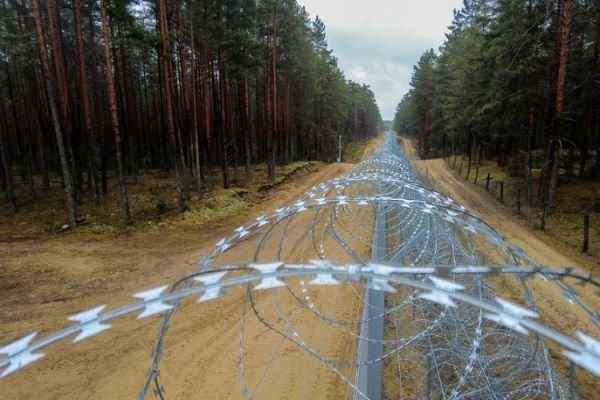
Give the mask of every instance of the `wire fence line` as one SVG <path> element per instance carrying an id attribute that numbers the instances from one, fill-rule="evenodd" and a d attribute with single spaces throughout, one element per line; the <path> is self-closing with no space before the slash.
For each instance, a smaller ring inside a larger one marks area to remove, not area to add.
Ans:
<path id="1" fill-rule="evenodd" d="M 6 376 L 44 357 L 40 350 L 58 341 L 71 338 L 77 343 L 112 328 L 108 322 L 133 313 L 140 318 L 163 314 L 150 364 L 138 397 L 143 400 L 150 394 L 162 399 L 168 398 L 160 371 L 169 330 L 184 298 L 197 297 L 200 303 L 227 297 L 226 289 L 245 288 L 245 299 L 240 320 L 239 357 L 240 394 L 247 400 L 255 397 L 267 374 L 277 374 L 272 369 L 279 345 L 269 354 L 265 354 L 266 365 L 252 382 L 248 368 L 246 322 L 252 316 L 282 339 L 279 343 L 294 343 L 346 384 L 346 398 L 374 398 L 357 382 L 355 371 L 372 366 L 382 369 L 383 391 L 399 398 L 445 398 L 450 399 L 495 398 L 569 398 L 571 389 L 551 362 L 550 351 L 561 351 L 569 361 L 600 377 L 600 342 L 594 338 L 600 328 L 600 314 L 584 302 L 577 285 L 600 287 L 600 280 L 570 268 L 553 269 L 541 266 L 485 223 L 451 199 L 422 185 L 392 133 L 386 134 L 382 147 L 347 175 L 316 186 L 290 206 L 274 211 L 236 229 L 233 235 L 218 242 L 212 251 L 200 260 L 198 270 L 171 285 L 135 293 L 136 302 L 107 312 L 103 305 L 69 317 L 73 324 L 65 329 L 37 340 L 34 332 L 0 349 L 0 376 Z M 334 355 L 321 353 L 319 340 L 305 338 L 281 297 L 287 294 L 314 319 L 353 341 L 357 346 L 376 345 L 382 350 L 374 357 L 362 358 L 356 354 Z M 539 285 L 556 285 L 566 303 L 572 303 L 586 318 L 590 332 L 565 332 L 550 324 L 536 302 Z M 371 311 L 347 318 L 322 308 L 314 288 L 349 285 L 358 304 Z M 520 287 L 523 293 L 517 300 L 498 290 L 508 280 Z M 370 304 L 364 294 L 370 291 L 384 293 L 384 305 Z M 272 294 L 274 309 L 265 310 L 256 293 Z M 374 323 L 384 328 L 376 338 L 360 328 Z M 378 258 L 372 261 L 373 237 L 382 234 Z M 247 259 L 229 259 L 233 249 L 244 248 Z M 384 218 L 384 227 L 375 220 Z"/>

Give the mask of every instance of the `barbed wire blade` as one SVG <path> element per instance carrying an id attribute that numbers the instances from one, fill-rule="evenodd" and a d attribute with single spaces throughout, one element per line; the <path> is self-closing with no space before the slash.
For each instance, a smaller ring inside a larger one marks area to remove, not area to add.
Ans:
<path id="1" fill-rule="evenodd" d="M 580 353 L 572 351 L 563 351 L 564 354 L 572 361 L 598 376 L 600 376 L 600 341 L 577 330 L 577 335 L 583 343 L 586 351 Z"/>
<path id="2" fill-rule="evenodd" d="M 464 290 L 466 288 L 462 285 L 457 283 L 433 276 L 428 276 L 429 280 L 438 288 L 449 292 Z"/>
<path id="3" fill-rule="evenodd" d="M 309 285 L 322 286 L 326 286 L 331 285 L 335 286 L 340 284 L 340 281 L 336 279 L 331 275 L 333 274 L 328 274 L 322 273 L 324 274 L 317 274 L 316 277 L 309 282 Z"/>
<path id="4" fill-rule="evenodd" d="M 503 299 L 497 296 L 496 301 L 502 306 L 503 310 L 516 316 L 521 317 L 538 318 L 539 314 L 535 311 L 526 308 Z"/>
<path id="5" fill-rule="evenodd" d="M 484 318 L 495 322 L 512 330 L 527 336 L 530 332 L 522 325 L 522 321 L 526 318 L 538 318 L 539 314 L 532 310 L 520 306 L 498 297 L 495 299 L 502 307 L 503 311 L 496 314 L 490 313 L 484 314 Z"/>
<path id="6" fill-rule="evenodd" d="M 77 322 L 82 325 L 80 332 L 77 337 L 73 340 L 73 344 L 104 331 L 110 329 L 113 325 L 101 323 L 102 321 L 91 322 L 98 319 L 100 313 L 107 305 L 102 305 L 92 309 L 70 316 L 66 319 Z"/>
<path id="7" fill-rule="evenodd" d="M 567 350 L 563 351 L 563 354 L 573 362 L 591 372 L 597 376 L 600 376 L 600 340 L 594 338 L 579 331 L 576 331 L 577 335 L 583 343 L 586 351 L 581 353 Z"/>
<path id="8" fill-rule="evenodd" d="M 36 361 L 44 357 L 46 355 L 42 353 L 35 353 L 25 350 L 28 348 L 29 344 L 38 333 L 34 332 L 4 347 L 0 348 L 0 354 L 4 354 L 8 356 L 9 362 L 8 366 L 0 375 L 0 379 Z"/>
<path id="9" fill-rule="evenodd" d="M 263 215 L 256 218 L 257 223 L 257 227 L 261 227 L 269 223 L 268 219 L 267 217 Z"/>
<path id="10" fill-rule="evenodd" d="M 305 206 L 307 204 L 303 201 L 297 201 L 294 205 L 296 208 L 296 212 L 299 213 L 300 213 L 307 210 Z"/>
<path id="11" fill-rule="evenodd" d="M 430 292 L 422 293 L 417 296 L 419 298 L 433 302 L 448 307 L 456 308 L 456 305 L 453 300 L 449 297 L 447 293 L 435 291 Z"/>
<path id="12" fill-rule="evenodd" d="M 3 378 L 16 371 L 44 357 L 46 355 L 42 353 L 25 352 L 11 359 L 9 364 L 7 368 L 0 374 L 0 378 Z"/>
<path id="13" fill-rule="evenodd" d="M 365 270 L 369 270 L 375 273 L 375 274 L 388 276 L 393 273 L 398 271 L 398 267 L 381 264 L 371 263 L 370 262 Z"/>
<path id="14" fill-rule="evenodd" d="M 254 286 L 253 290 L 262 290 L 274 288 L 281 287 L 285 286 L 285 283 L 279 279 L 275 277 L 268 277 L 262 279 L 260 283 Z M 250 268 L 258 270 L 262 274 L 266 274 L 273 273 L 282 266 L 283 266 L 283 262 L 278 262 L 274 263 L 267 263 L 263 264 L 257 263 L 253 263 L 249 265 Z"/>
<path id="15" fill-rule="evenodd" d="M 338 206 L 344 205 L 348 205 L 347 198 L 347 196 L 339 196 L 334 200 L 336 201 Z"/>
<path id="16" fill-rule="evenodd" d="M 497 314 L 485 313 L 483 317 L 505 327 L 522 334 L 526 336 L 530 333 L 526 328 L 521 325 L 519 320 L 509 315 L 504 313 Z"/>
<path id="17" fill-rule="evenodd" d="M 26 349 L 31 341 L 37 334 L 37 332 L 32 332 L 32 333 L 5 346 L 0 349 L 0 354 L 4 354 L 10 357 Z"/>
<path id="18" fill-rule="evenodd" d="M 140 315 L 138 315 L 137 319 L 142 319 L 152 315 L 159 314 L 165 311 L 169 310 L 173 308 L 171 305 L 167 304 L 160 300 L 161 293 L 168 288 L 168 284 L 163 286 L 159 287 L 145 291 L 133 294 L 134 297 L 141 299 L 146 303 L 144 310 Z"/>
<path id="19" fill-rule="evenodd" d="M 332 273 L 321 273 L 316 275 L 316 277 L 309 282 L 309 285 L 323 286 L 332 285 L 339 285 L 341 282 L 333 277 Z M 330 261 L 317 259 L 314 259 L 310 261 L 315 268 L 320 269 L 330 269 L 333 271 L 335 270 L 334 266 Z"/>
<path id="20" fill-rule="evenodd" d="M 373 290 L 382 291 L 389 293 L 395 293 L 397 292 L 395 288 L 389 284 L 389 283 L 386 279 L 380 278 L 373 278 L 367 283 L 366 287 Z"/>
<path id="21" fill-rule="evenodd" d="M 597 376 L 600 376 L 600 358 L 589 353 L 584 352 L 580 353 L 566 350 L 562 352 L 566 357 L 576 364 L 589 371 Z"/>
<path id="22" fill-rule="evenodd" d="M 600 340 L 590 336 L 582 332 L 578 331 L 576 333 L 577 335 L 584 344 L 586 349 L 589 350 L 595 354 L 599 356 L 600 356 Z M 599 366 L 600 368 L 600 363 Z"/>
<path id="23" fill-rule="evenodd" d="M 194 281 L 201 282 L 206 286 L 215 284 L 221 280 L 227 273 L 227 271 L 224 271 L 200 276 L 194 278 Z M 222 290 L 221 286 L 216 286 L 215 288 L 206 289 L 205 293 L 196 301 L 199 303 L 211 300 L 216 299 L 224 295 L 224 291 Z"/>

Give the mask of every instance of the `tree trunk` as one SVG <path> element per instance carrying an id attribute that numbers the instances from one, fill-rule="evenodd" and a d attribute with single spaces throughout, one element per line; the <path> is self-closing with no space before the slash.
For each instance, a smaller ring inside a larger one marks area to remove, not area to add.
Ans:
<path id="1" fill-rule="evenodd" d="M 12 213 L 17 213 L 17 205 L 14 193 L 10 164 L 8 158 L 8 153 L 5 147 L 4 135 L 1 131 L 5 131 L 8 135 L 8 125 L 5 114 L 3 100 L 0 103 L 0 117 L 1 121 L 0 140 L 0 159 L 2 170 L 4 174 L 3 181 L 7 199 Z"/>
<path id="2" fill-rule="evenodd" d="M 212 154 L 211 149 L 212 134 L 211 105 L 211 97 L 210 90 L 211 90 L 209 73 L 208 48 L 208 40 L 206 36 L 204 36 L 203 50 L 202 71 L 203 106 L 204 122 L 205 157 L 204 158 L 208 189 L 209 191 L 213 189 L 213 182 L 210 155 Z"/>
<path id="3" fill-rule="evenodd" d="M 120 199 L 123 216 L 127 224 L 131 223 L 131 218 L 127 188 L 125 181 L 121 141 L 121 136 L 119 124 L 117 98 L 114 78 L 113 73 L 113 65 L 109 24 L 107 11 L 106 0 L 100 0 L 100 8 L 101 12 L 104 43 L 104 54 L 106 65 L 106 78 L 107 82 L 109 106 L 111 117 L 112 132 L 115 140 L 115 152 L 117 163 L 118 180 L 120 189 Z"/>
<path id="4" fill-rule="evenodd" d="M 532 162 L 531 158 L 532 148 L 532 141 L 534 125 L 535 108 L 532 105 L 529 110 L 528 128 L 527 135 L 527 141 L 526 146 L 527 150 L 525 158 L 525 168 L 527 191 L 527 197 L 528 205 L 531 206 L 533 197 L 532 190 Z"/>
<path id="5" fill-rule="evenodd" d="M 247 186 L 250 183 L 252 178 L 251 161 L 251 139 L 250 116 L 250 100 L 249 93 L 248 74 L 246 70 L 244 70 L 243 74 L 241 100 L 242 98 L 242 128 L 244 140 L 245 178 Z"/>
<path id="6" fill-rule="evenodd" d="M 193 149 L 193 154 L 195 170 L 195 180 L 197 192 L 201 192 L 203 185 L 203 177 L 201 163 L 199 130 L 198 111 L 198 106 L 197 102 L 198 92 L 197 65 L 196 50 L 194 40 L 194 36 L 193 13 L 190 13 L 190 28 L 191 66 L 191 93 L 192 129 L 193 139 L 192 137 Z"/>
<path id="7" fill-rule="evenodd" d="M 72 229 L 76 228 L 77 223 L 75 195 L 70 165 L 67 152 L 65 146 L 64 138 L 57 107 L 54 96 L 55 92 L 47 58 L 45 41 L 43 33 L 41 16 L 39 6 L 39 0 L 33 0 L 33 11 L 36 28 L 36 33 L 38 41 L 40 59 L 42 66 L 49 106 L 50 108 L 60 161 L 67 203 L 68 216 L 69 224 Z"/>
<path id="8" fill-rule="evenodd" d="M 47 0 L 47 8 L 49 20 L 50 37 L 52 46 L 52 57 L 55 75 L 56 88 L 55 88 L 59 114 L 61 119 L 62 128 L 65 133 L 63 137 L 65 144 L 65 150 L 71 173 L 71 179 L 73 184 L 75 200 L 79 201 L 81 197 L 81 180 L 74 157 L 73 146 L 73 120 L 71 111 L 69 86 L 62 44 L 62 29 L 60 23 L 60 16 L 56 0 Z"/>
<path id="9" fill-rule="evenodd" d="M 579 178 L 583 179 L 589 151 L 589 147 L 592 141 L 594 110 L 595 77 L 598 75 L 598 60 L 600 49 L 600 17 L 597 17 L 596 22 L 596 36 L 594 42 L 594 46 L 591 70 L 591 75 L 588 80 L 586 86 L 586 106 L 584 124 L 584 132 L 582 140 L 580 164 Z"/>
<path id="10" fill-rule="evenodd" d="M 100 160 L 101 178 L 101 188 L 104 195 L 108 194 L 107 166 L 106 157 L 107 150 L 106 148 L 107 144 L 105 128 L 105 116 L 104 111 L 101 106 L 102 100 L 98 70 L 99 66 L 99 61 L 97 57 L 96 51 L 92 51 L 92 84 L 94 93 L 95 117 L 96 130 L 92 132 L 98 132 L 99 146 L 94 142 L 92 148 L 94 152 L 93 156 L 96 160 Z M 89 44 L 92 49 L 96 49 L 96 32 L 91 7 L 88 14 L 89 32 Z"/>
<path id="11" fill-rule="evenodd" d="M 166 0 L 157 0 L 157 20 L 161 37 L 160 57 L 162 62 L 162 80 L 164 91 L 164 100 L 167 128 L 169 151 L 175 164 L 176 182 L 178 197 L 178 204 L 180 212 L 184 212 L 187 208 L 185 189 L 185 183 L 183 177 L 183 170 L 184 166 L 180 164 L 177 149 L 177 144 L 174 109 L 173 102 L 174 91 L 172 74 L 173 74 L 170 49 L 170 45 L 168 19 L 168 13 Z"/>
<path id="12" fill-rule="evenodd" d="M 85 60 L 84 46 L 82 30 L 81 0 L 73 0 L 74 22 L 75 34 L 77 53 L 77 63 L 78 83 L 80 95 L 82 119 L 87 140 L 87 158 L 89 174 L 92 192 L 95 205 L 99 205 L 99 194 L 98 181 L 96 172 L 95 153 L 95 135 L 93 129 L 92 116 L 91 116 L 89 96 L 87 81 L 87 70 Z"/>
<path id="13" fill-rule="evenodd" d="M 267 48 L 270 53 L 267 62 L 268 67 L 267 92 L 268 90 L 267 111 L 270 124 L 268 130 L 267 146 L 268 156 L 268 176 L 271 181 L 275 181 L 276 177 L 275 169 L 277 152 L 278 125 L 277 120 L 278 109 L 277 102 L 277 39 L 277 7 L 275 4 L 272 19 L 272 31 L 270 37 L 267 38 L 268 41 Z"/>
<path id="14" fill-rule="evenodd" d="M 550 215 L 554 212 L 556 205 L 555 200 L 558 183 L 559 163 L 561 146 L 560 137 L 562 114 L 564 109 L 566 77 L 571 23 L 571 16 L 573 0 L 562 0 L 561 13 L 559 19 L 559 32 L 560 36 L 559 45 L 559 58 L 557 74 L 557 85 L 555 89 L 556 97 L 553 126 L 553 138 L 550 143 L 549 162 L 549 170 L 550 174 L 549 179 L 547 201 L 547 214 Z"/>

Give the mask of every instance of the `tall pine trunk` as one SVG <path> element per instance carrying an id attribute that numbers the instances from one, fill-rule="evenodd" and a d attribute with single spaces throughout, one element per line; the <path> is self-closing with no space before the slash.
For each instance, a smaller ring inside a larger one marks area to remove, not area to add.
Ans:
<path id="1" fill-rule="evenodd" d="M 53 67 L 56 85 L 54 88 L 56 93 L 59 116 L 64 134 L 63 138 L 64 142 L 67 159 L 71 173 L 71 179 L 73 184 L 75 200 L 79 201 L 81 197 L 81 178 L 78 171 L 74 155 L 73 146 L 74 139 L 73 130 L 73 121 L 71 109 L 69 84 L 65 62 L 62 43 L 62 28 L 60 22 L 60 14 L 58 8 L 57 0 L 46 0 L 47 7 L 52 54 Z"/>
<path id="2" fill-rule="evenodd" d="M 559 58 L 557 72 L 555 104 L 553 126 L 553 136 L 550 143 L 550 148 L 548 160 L 549 179 L 546 210 L 549 215 L 555 211 L 556 203 L 556 194 L 558 183 L 559 166 L 561 145 L 561 138 L 560 138 L 562 115 L 564 109 L 567 66 L 569 45 L 569 41 L 572 23 L 571 16 L 573 4 L 573 0 L 562 0 L 562 6 L 560 10 L 559 23 Z"/>
<path id="3" fill-rule="evenodd" d="M 95 117 L 96 130 L 93 132 L 98 132 L 99 143 L 92 146 L 94 153 L 93 157 L 100 161 L 101 179 L 101 190 L 105 196 L 108 192 L 107 163 L 107 144 L 105 128 L 105 114 L 102 108 L 102 99 L 100 87 L 100 81 L 98 72 L 99 64 L 96 51 L 92 51 L 92 83 L 95 100 L 94 102 L 95 108 Z M 96 49 L 96 32 L 91 7 L 88 14 L 89 34 L 89 44 L 91 49 Z"/>
<path id="4" fill-rule="evenodd" d="M 193 14 L 190 14 L 190 25 L 189 29 L 190 37 L 191 59 L 191 108 L 192 130 L 193 159 L 195 183 L 197 192 L 201 192 L 203 185 L 203 172 L 201 162 L 198 113 L 198 90 L 197 67 L 197 61 L 194 35 Z"/>
<path id="5" fill-rule="evenodd" d="M 12 214 L 17 212 L 17 205 L 12 181 L 11 166 L 9 161 L 6 143 L 3 136 L 8 135 L 8 125 L 5 114 L 3 100 L 0 104 L 0 161 L 4 177 L 2 178 L 4 185 L 7 200 L 8 200 Z"/>
<path id="6" fill-rule="evenodd" d="M 32 0 L 33 11 L 36 28 L 36 34 L 38 42 L 40 59 L 42 66 L 49 106 L 51 114 L 59 155 L 67 203 L 68 218 L 71 229 L 77 228 L 77 218 L 76 214 L 77 210 L 75 199 L 75 192 L 70 165 L 66 149 L 63 132 L 56 103 L 54 86 L 50 72 L 49 63 L 47 58 L 45 40 L 43 32 L 41 15 L 39 5 L 39 0 Z"/>
<path id="7" fill-rule="evenodd" d="M 596 26 L 596 34 L 594 42 L 593 58 L 591 68 L 591 75 L 586 84 L 586 106 L 584 124 L 584 131 L 582 141 L 579 176 L 581 180 L 584 176 L 589 151 L 589 147 L 592 141 L 594 110 L 594 103 L 593 101 L 595 92 L 596 80 L 595 78 L 598 74 L 598 70 L 600 47 L 600 16 L 597 16 L 595 24 Z"/>
<path id="8" fill-rule="evenodd" d="M 251 138 L 250 115 L 250 100 L 249 91 L 248 74 L 245 69 L 243 73 L 241 94 L 242 106 L 242 129 L 244 140 L 244 150 L 245 172 L 245 176 L 246 186 L 250 183 L 252 178 L 251 159 Z"/>
<path id="9" fill-rule="evenodd" d="M 99 193 L 98 180 L 96 170 L 95 153 L 95 134 L 94 134 L 87 81 L 87 70 L 85 60 L 85 56 L 82 29 L 81 0 L 73 0 L 74 23 L 77 54 L 77 61 L 78 83 L 80 94 L 81 105 L 80 105 L 85 134 L 87 141 L 87 161 L 91 186 L 94 202 L 97 206 L 99 203 Z"/>
<path id="10" fill-rule="evenodd" d="M 117 98 L 114 78 L 113 73 L 113 66 L 110 31 L 107 11 L 106 0 L 101 0 L 100 5 L 104 43 L 104 54 L 106 66 L 106 75 L 108 94 L 109 106 L 111 117 L 112 132 L 115 140 L 115 149 L 117 164 L 118 179 L 120 190 L 120 199 L 123 216 L 126 223 L 131 223 L 131 218 L 127 188 L 125 181 L 122 151 L 121 135 L 120 131 L 117 107 Z"/>
<path id="11" fill-rule="evenodd" d="M 170 45 L 168 19 L 168 13 L 166 0 L 157 0 L 157 20 L 161 37 L 160 55 L 162 66 L 162 82 L 165 96 L 164 101 L 169 152 L 175 165 L 176 180 L 176 184 L 178 196 L 178 204 L 180 212 L 184 212 L 187 208 L 183 166 L 178 155 L 178 150 L 176 134 L 174 106 L 173 67 Z"/>

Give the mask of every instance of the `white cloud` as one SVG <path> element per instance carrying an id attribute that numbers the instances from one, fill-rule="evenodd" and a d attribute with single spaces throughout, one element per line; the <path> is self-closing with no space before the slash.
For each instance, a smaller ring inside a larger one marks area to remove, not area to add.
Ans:
<path id="1" fill-rule="evenodd" d="M 375 93 L 383 118 L 392 120 L 396 106 L 408 89 L 413 66 L 423 52 L 430 48 L 436 49 L 443 43 L 444 35 L 452 19 L 452 9 L 461 7 L 463 0 L 298 0 L 300 4 L 305 6 L 311 17 L 318 15 L 326 23 L 329 47 L 333 49 L 341 67 L 347 78 L 370 85 Z"/>

